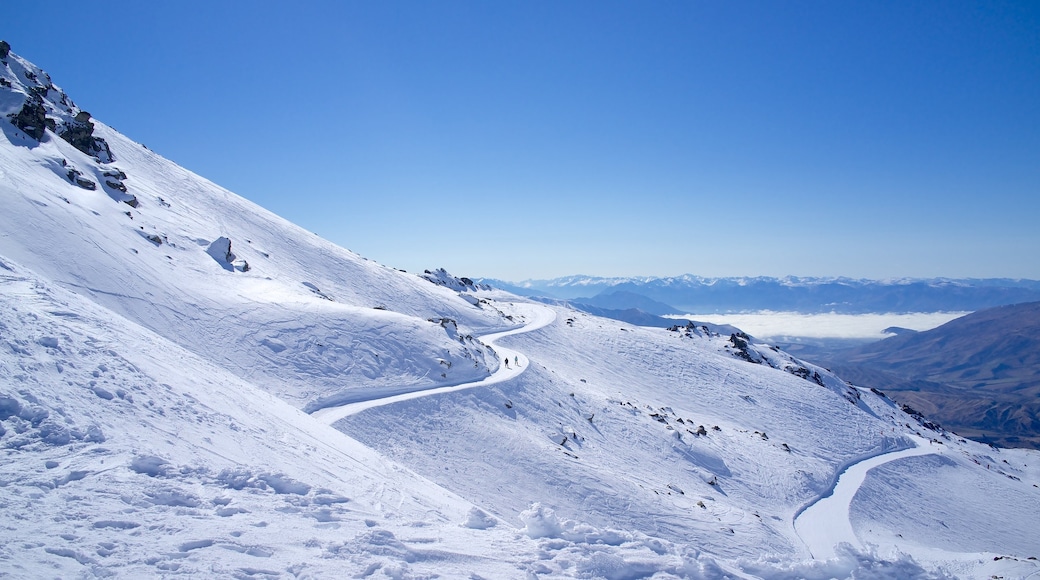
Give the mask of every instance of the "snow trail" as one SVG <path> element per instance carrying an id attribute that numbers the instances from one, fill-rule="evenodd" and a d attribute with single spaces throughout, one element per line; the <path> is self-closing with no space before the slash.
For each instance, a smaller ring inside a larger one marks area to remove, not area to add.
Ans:
<path id="1" fill-rule="evenodd" d="M 376 395 L 371 399 L 353 402 L 338 406 L 324 408 L 314 411 L 311 415 L 323 423 L 331 425 L 343 418 L 371 408 L 431 395 L 456 391 L 495 384 L 514 378 L 526 370 L 529 365 L 527 356 L 515 350 L 503 347 L 497 347 L 496 352 L 507 361 L 519 359 L 519 366 L 506 364 L 500 366 L 497 371 L 481 380 L 452 385 L 423 389 L 387 396 Z M 540 305 L 528 303 L 510 303 L 511 307 L 529 321 L 520 327 L 479 337 L 478 340 L 489 346 L 494 346 L 495 341 L 501 338 L 533 331 L 544 327 L 555 321 L 557 313 L 553 309 Z"/>
<path id="2" fill-rule="evenodd" d="M 796 533 L 808 549 L 813 559 L 822 560 L 835 558 L 837 554 L 835 549 L 839 544 L 846 543 L 854 547 L 862 548 L 856 536 L 849 518 L 849 510 L 853 498 L 865 480 L 867 473 L 874 468 L 892 461 L 905 458 L 939 453 L 922 437 L 910 436 L 916 445 L 911 448 L 894 451 L 866 458 L 847 467 L 840 473 L 829 493 L 822 496 L 796 516 L 793 523 Z"/>

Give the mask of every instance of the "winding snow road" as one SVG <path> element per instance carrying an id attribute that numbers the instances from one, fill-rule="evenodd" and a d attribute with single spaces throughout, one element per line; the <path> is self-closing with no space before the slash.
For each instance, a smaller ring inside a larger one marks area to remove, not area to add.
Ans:
<path id="1" fill-rule="evenodd" d="M 862 548 L 855 534 L 849 518 L 849 511 L 852 499 L 865 480 L 867 474 L 871 469 L 892 461 L 909 457 L 933 454 L 938 453 L 928 440 L 920 437 L 910 436 L 917 446 L 866 458 L 847 467 L 839 476 L 829 494 L 822 496 L 796 516 L 794 522 L 795 531 L 809 550 L 812 557 L 818 560 L 830 559 L 837 556 L 835 549 L 840 543 L 847 543 L 854 547 Z"/>
<path id="2" fill-rule="evenodd" d="M 499 369 L 488 377 L 478 381 L 419 390 L 388 396 L 378 397 L 368 400 L 354 402 L 340 406 L 323 408 L 312 413 L 313 417 L 326 424 L 331 425 L 343 418 L 371 408 L 431 395 L 456 391 L 495 384 L 514 378 L 526 370 L 530 362 L 524 354 L 509 348 L 497 347 L 496 352 L 507 360 L 519 359 L 519 366 L 500 365 Z M 509 303 L 513 313 L 524 317 L 528 321 L 525 325 L 509 330 L 478 337 L 480 341 L 489 346 L 493 346 L 495 341 L 504 337 L 533 331 L 544 327 L 555 321 L 556 313 L 554 309 L 531 303 Z"/>

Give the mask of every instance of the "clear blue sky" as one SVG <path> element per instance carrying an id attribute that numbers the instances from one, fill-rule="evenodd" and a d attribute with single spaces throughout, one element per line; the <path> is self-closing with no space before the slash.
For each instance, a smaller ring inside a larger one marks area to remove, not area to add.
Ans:
<path id="1" fill-rule="evenodd" d="M 81 107 L 155 151 L 332 241 L 382 263 L 411 271 L 444 266 L 457 275 L 515 280 L 580 273 L 602 275 L 844 275 L 858 277 L 1040 277 L 1040 2 L 891 1 L 679 2 L 220 2 L 41 2 L 13 0 L 0 9 L 0 34 L 17 52 L 47 70 Z"/>

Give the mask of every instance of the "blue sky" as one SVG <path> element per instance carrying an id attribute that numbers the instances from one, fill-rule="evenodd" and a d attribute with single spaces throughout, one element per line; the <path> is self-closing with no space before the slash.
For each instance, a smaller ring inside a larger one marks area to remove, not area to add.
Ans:
<path id="1" fill-rule="evenodd" d="M 0 33 L 14 51 L 41 66 L 83 108 L 151 149 L 344 247 L 385 264 L 411 271 L 442 266 L 459 275 L 517 280 L 579 273 L 601 275 L 774 275 L 886 277 L 1040 277 L 1040 2 L 540 2 L 115 2 L 16 2 L 3 6 Z"/>

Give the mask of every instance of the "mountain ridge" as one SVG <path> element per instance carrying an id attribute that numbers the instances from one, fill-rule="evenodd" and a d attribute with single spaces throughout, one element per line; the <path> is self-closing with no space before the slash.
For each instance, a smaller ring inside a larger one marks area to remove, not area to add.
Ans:
<path id="1" fill-rule="evenodd" d="M 1040 394 L 1040 301 L 996 307 L 973 313 L 927 331 L 902 334 L 831 356 L 824 363 L 859 383 L 881 389 L 923 411 L 964 435 L 1004 445 L 1040 448 L 1040 424 L 1037 420 L 1040 407 L 1035 401 Z"/>
<path id="2" fill-rule="evenodd" d="M 955 311 L 971 311 L 999 305 L 1040 300 L 1040 281 L 1021 279 L 896 278 L 884 280 L 841 277 L 704 277 L 689 274 L 675 277 L 614 277 L 571 276 L 546 280 L 528 280 L 516 283 L 489 279 L 480 281 L 524 295 L 542 295 L 578 301 L 593 296 L 629 292 L 692 314 L 769 310 L 811 313 L 831 312 L 852 314 L 877 312 L 888 313 Z M 615 307 L 637 307 L 636 301 Z"/>

